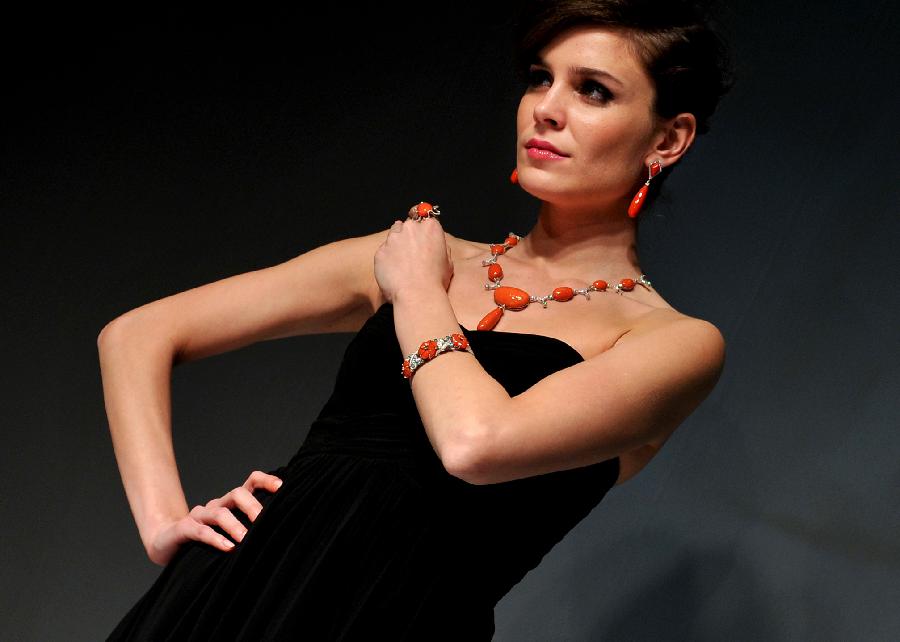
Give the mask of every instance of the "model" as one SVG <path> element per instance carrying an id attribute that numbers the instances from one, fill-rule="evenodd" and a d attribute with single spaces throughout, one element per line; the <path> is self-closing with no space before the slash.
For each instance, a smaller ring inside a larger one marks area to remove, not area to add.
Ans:
<path id="1" fill-rule="evenodd" d="M 469 241 L 444 232 L 438 203 L 404 204 L 405 219 L 375 233 L 331 242 L 279 265 L 210 283 L 133 309 L 105 326 L 98 340 L 105 400 L 115 454 L 129 503 L 149 558 L 165 569 L 111 633 L 110 640 L 490 640 L 494 632 L 493 606 L 616 486 L 637 475 L 714 387 L 724 366 L 725 341 L 713 323 L 681 313 L 666 301 L 638 264 L 637 225 L 651 205 L 661 184 L 708 126 L 716 105 L 731 83 L 726 50 L 695 2 L 601 1 L 525 2 L 517 15 L 518 66 L 526 81 L 517 115 L 513 183 L 539 200 L 538 220 L 526 235 L 504 230 L 488 242 Z M 172 441 L 169 392 L 172 366 L 278 337 L 353 331 L 333 391 L 298 451 L 281 467 L 251 473 L 243 484 L 201 506 L 188 507 L 180 481 Z"/>

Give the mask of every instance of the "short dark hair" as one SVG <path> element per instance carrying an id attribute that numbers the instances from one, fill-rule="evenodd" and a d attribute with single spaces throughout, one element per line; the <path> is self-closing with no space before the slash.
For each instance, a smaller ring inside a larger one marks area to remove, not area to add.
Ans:
<path id="1" fill-rule="evenodd" d="M 683 112 L 692 113 L 696 119 L 698 136 L 709 132 L 711 119 L 721 99 L 732 87 L 736 79 L 728 47 L 715 26 L 710 2 L 692 2 L 684 0 L 526 0 L 518 5 L 515 20 L 515 61 L 517 77 L 527 83 L 529 68 L 542 48 L 565 30 L 578 26 L 595 25 L 617 30 L 625 35 L 634 53 L 643 64 L 654 85 L 654 99 L 651 109 L 656 118 L 666 119 Z M 664 181 L 672 172 L 674 165 L 670 165 L 651 182 L 651 188 L 645 198 L 644 211 L 651 205 Z"/>

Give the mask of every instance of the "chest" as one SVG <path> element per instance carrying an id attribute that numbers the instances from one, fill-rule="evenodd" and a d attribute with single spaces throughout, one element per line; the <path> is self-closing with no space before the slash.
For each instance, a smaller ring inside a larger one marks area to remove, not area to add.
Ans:
<path id="1" fill-rule="evenodd" d="M 571 346 L 587 359 L 610 349 L 635 323 L 637 313 L 633 305 L 611 290 L 605 291 L 592 291 L 585 295 L 577 294 L 569 301 L 532 302 L 520 310 L 505 309 L 493 331 L 544 335 L 560 339 Z M 454 273 L 447 293 L 458 320 L 465 328 L 474 330 L 486 315 L 497 308 L 493 289 L 486 289 L 484 285 L 493 283 L 488 279 L 488 267 L 481 264 L 491 256 L 486 250 L 481 255 L 453 258 Z M 504 275 L 500 285 L 522 289 L 532 296 L 546 296 L 558 286 L 567 286 L 576 289 L 587 287 L 589 283 L 572 279 L 552 280 L 534 273 L 528 273 L 515 263 L 500 260 Z"/>

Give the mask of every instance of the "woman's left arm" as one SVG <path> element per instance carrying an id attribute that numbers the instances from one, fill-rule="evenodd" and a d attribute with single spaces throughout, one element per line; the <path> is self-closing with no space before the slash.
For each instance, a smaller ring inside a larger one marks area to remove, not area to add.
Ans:
<path id="1" fill-rule="evenodd" d="M 713 323 L 669 313 L 649 317 L 623 336 L 612 349 L 547 376 L 514 398 L 486 372 L 472 353 L 456 351 L 445 352 L 418 369 L 409 384 L 429 440 L 448 472 L 473 484 L 490 484 L 594 464 L 654 442 L 660 444 L 704 400 L 719 379 L 725 360 L 725 341 Z M 376 276 L 394 310 L 395 330 L 404 356 L 416 351 L 422 341 L 461 331 L 446 292 L 452 273 L 442 271 L 447 260 L 442 230 L 435 220 L 397 224 L 376 255 Z"/>

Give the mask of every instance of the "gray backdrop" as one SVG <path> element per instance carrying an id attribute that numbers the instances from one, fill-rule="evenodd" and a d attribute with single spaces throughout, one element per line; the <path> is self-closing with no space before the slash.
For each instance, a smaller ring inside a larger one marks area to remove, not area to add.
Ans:
<path id="1" fill-rule="evenodd" d="M 5 640 L 90 640 L 104 637 L 161 571 L 144 554 L 121 485 L 106 424 L 95 341 L 104 323 L 135 306 L 197 285 L 283 261 L 332 240 L 382 229 L 420 199 L 440 203 L 444 228 L 465 238 L 497 242 L 509 231 L 528 232 L 537 202 L 506 181 L 513 164 L 517 87 L 511 73 L 509 29 L 503 5 L 460 4 L 413 17 L 398 9 L 329 9 L 314 21 L 300 11 L 253 17 L 171 12 L 156 23 L 116 15 L 21 15 L 4 24 L 2 149 L 3 393 L 1 638 Z M 641 231 L 641 264 L 661 293 L 679 310 L 715 322 L 728 340 L 727 365 L 718 387 L 641 475 L 616 489 L 497 606 L 497 640 L 900 640 L 900 437 L 897 430 L 898 196 L 897 6 L 889 0 L 833 3 L 761 1 L 724 6 L 720 18 L 737 57 L 738 84 L 722 105 L 709 136 L 699 138 Z M 173 378 L 174 434 L 183 480 L 191 505 L 222 494 L 255 469 L 281 465 L 295 452 L 328 395 L 348 333 L 271 341 L 176 368 Z M 326 34 L 325 45 L 311 43 L 311 31 Z"/>

